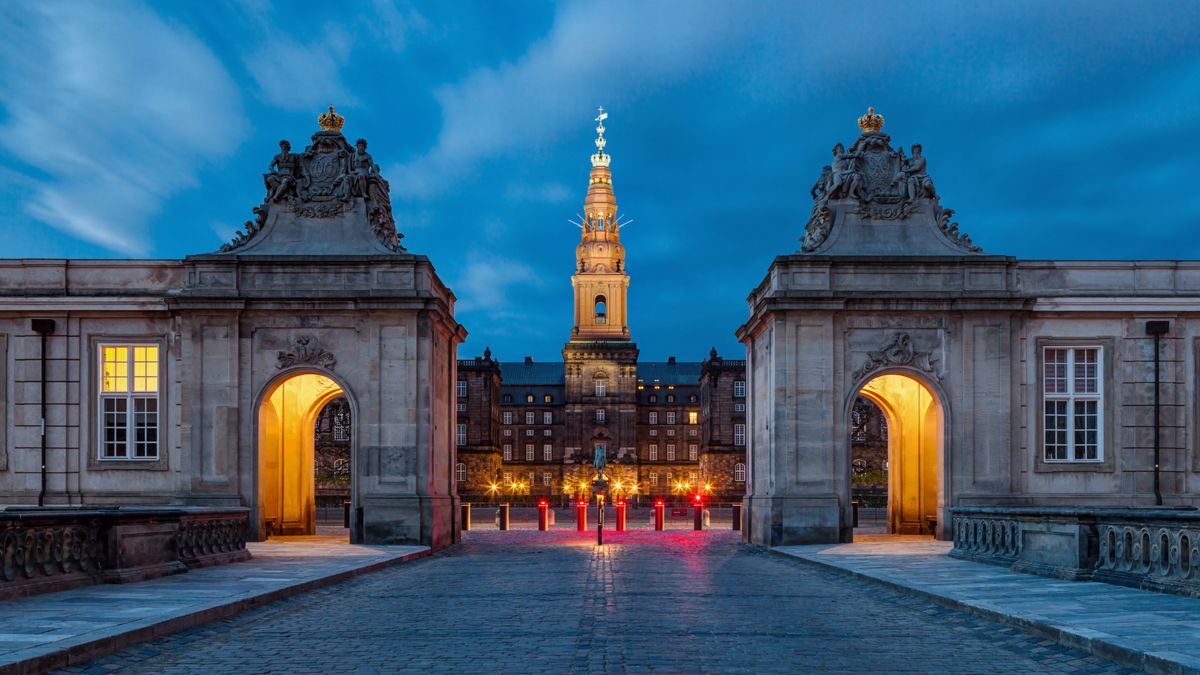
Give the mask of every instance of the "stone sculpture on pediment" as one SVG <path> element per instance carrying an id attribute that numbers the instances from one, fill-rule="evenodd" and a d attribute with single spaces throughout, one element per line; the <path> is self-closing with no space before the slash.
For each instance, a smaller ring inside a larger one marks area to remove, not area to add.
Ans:
<path id="1" fill-rule="evenodd" d="M 944 211 L 927 169 L 927 162 L 919 144 L 913 144 L 911 158 L 901 149 L 892 149 L 889 135 L 882 132 L 883 117 L 870 108 L 857 122 L 862 133 L 847 151 L 841 143 L 834 146 L 832 164 L 825 167 L 810 191 L 813 205 L 802 240 L 801 251 L 805 253 L 958 255 L 983 252 L 942 217 Z M 885 226 L 878 221 L 897 221 Z"/>
<path id="2" fill-rule="evenodd" d="M 912 336 L 906 332 L 898 332 L 891 335 L 879 350 L 868 352 L 868 360 L 852 375 L 856 380 L 860 380 L 873 372 L 891 367 L 907 367 L 930 374 L 940 381 L 944 377 L 939 368 L 938 345 L 926 351 L 918 351 L 914 346 Z"/>
<path id="3" fill-rule="evenodd" d="M 279 236 L 287 241 L 283 250 L 328 249 L 327 235 L 331 231 L 341 231 L 343 245 L 355 252 L 379 254 L 378 245 L 391 252 L 403 252 L 392 212 L 389 183 L 381 176 L 379 167 L 368 152 L 366 140 L 360 138 L 352 148 L 341 132 L 343 117 L 330 110 L 318 117 L 321 129 L 312 135 L 311 142 L 301 154 L 292 153 L 290 142 L 280 141 L 280 152 L 274 156 L 264 177 L 267 193 L 263 204 L 255 208 L 256 218 L 219 250 L 223 253 L 241 252 L 248 247 L 256 253 L 280 249 L 279 245 L 263 244 L 278 237 L 273 233 L 280 228 L 290 230 L 290 234 Z M 337 219 L 333 224 L 315 224 L 311 220 Z M 357 232 L 367 233 L 367 237 L 359 237 Z M 312 241 L 311 246 L 297 243 Z"/>

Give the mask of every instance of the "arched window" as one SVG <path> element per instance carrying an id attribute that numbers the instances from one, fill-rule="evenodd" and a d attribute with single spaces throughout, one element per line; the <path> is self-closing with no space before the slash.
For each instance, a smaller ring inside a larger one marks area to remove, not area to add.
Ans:
<path id="1" fill-rule="evenodd" d="M 671 403 L 675 402 L 675 396 L 672 394 L 668 394 L 667 397 L 667 403 Z"/>
<path id="2" fill-rule="evenodd" d="M 502 398 L 502 402 L 506 403 L 510 403 L 512 402 L 512 398 L 511 394 L 504 394 Z"/>
<path id="3" fill-rule="evenodd" d="M 535 401 L 534 394 L 530 393 L 526 395 L 526 402 L 528 403 L 532 403 Z"/>
<path id="4" fill-rule="evenodd" d="M 735 464 L 734 469 L 734 482 L 745 482 L 746 478 L 746 468 L 745 464 L 740 462 Z"/>
<path id="5" fill-rule="evenodd" d="M 466 464 L 461 462 L 456 464 L 456 478 L 458 482 L 465 482 L 467 469 L 466 468 Z"/>
<path id="6" fill-rule="evenodd" d="M 657 401 L 657 395 L 651 394 L 649 397 L 649 402 L 652 403 L 656 403 Z"/>
<path id="7" fill-rule="evenodd" d="M 553 399 L 552 395 L 548 394 L 544 395 L 543 399 L 545 403 L 550 403 L 554 400 Z"/>
<path id="8" fill-rule="evenodd" d="M 595 324 L 606 324 L 606 300 L 604 295 L 598 295 L 595 300 L 594 317 Z"/>

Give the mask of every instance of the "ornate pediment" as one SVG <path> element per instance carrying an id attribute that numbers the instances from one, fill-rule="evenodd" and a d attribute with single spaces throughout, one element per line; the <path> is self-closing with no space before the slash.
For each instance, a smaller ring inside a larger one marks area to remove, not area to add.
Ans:
<path id="1" fill-rule="evenodd" d="M 361 138 L 352 147 L 340 131 L 344 119 L 331 108 L 319 118 L 322 129 L 312 135 L 311 142 L 302 153 L 292 153 L 288 140 L 280 141 L 280 152 L 275 155 L 263 176 L 266 193 L 263 204 L 254 207 L 255 219 L 246 223 L 230 242 L 221 247 L 220 252 L 280 254 L 321 252 L 374 254 L 403 251 L 392 213 L 389 184 L 380 174 L 379 167 L 367 151 L 367 142 Z M 278 245 L 273 247 L 264 240 L 277 239 Z"/>
<path id="2" fill-rule="evenodd" d="M 848 150 L 840 143 L 834 145 L 831 165 L 826 165 L 810 192 L 814 202 L 805 230 L 801 252 L 835 254 L 898 254 L 924 255 L 981 253 L 981 249 L 949 222 L 951 210 L 942 208 L 931 178 L 926 171 L 926 161 L 920 145 L 912 145 L 910 157 L 902 149 L 892 149 L 889 135 L 882 132 L 883 117 L 871 110 L 858 120 L 862 134 Z M 834 235 L 839 228 L 854 230 L 843 237 Z"/>

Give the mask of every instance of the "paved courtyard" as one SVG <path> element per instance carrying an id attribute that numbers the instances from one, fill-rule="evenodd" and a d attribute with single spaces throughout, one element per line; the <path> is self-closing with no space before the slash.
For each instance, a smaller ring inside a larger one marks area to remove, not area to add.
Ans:
<path id="1" fill-rule="evenodd" d="M 1000 625 L 742 545 L 733 531 L 612 532 L 609 545 L 597 549 L 590 538 L 571 532 L 468 532 L 465 544 L 432 557 L 374 573 L 265 606 L 241 615 L 140 645 L 74 669 L 70 672 L 432 672 L 601 672 L 640 671 L 691 672 L 918 671 L 990 673 L 1039 672 L 1126 672 L 1112 664 Z"/>

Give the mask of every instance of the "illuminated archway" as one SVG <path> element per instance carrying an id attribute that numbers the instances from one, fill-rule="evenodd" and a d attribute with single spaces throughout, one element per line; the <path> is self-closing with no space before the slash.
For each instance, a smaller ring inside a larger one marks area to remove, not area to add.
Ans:
<path id="1" fill-rule="evenodd" d="M 937 395 L 916 377 L 901 373 L 887 373 L 875 377 L 866 383 L 857 394 L 869 399 L 881 409 L 886 417 L 888 434 L 888 532 L 898 534 L 928 534 L 930 519 L 938 520 L 942 501 L 940 490 L 942 472 L 944 411 Z"/>
<path id="2" fill-rule="evenodd" d="M 275 382 L 262 397 L 258 412 L 259 517 L 262 533 L 292 535 L 313 535 L 316 530 L 314 463 L 314 436 L 316 417 L 326 404 L 345 393 L 339 384 L 327 376 L 309 372 L 300 372 Z"/>

